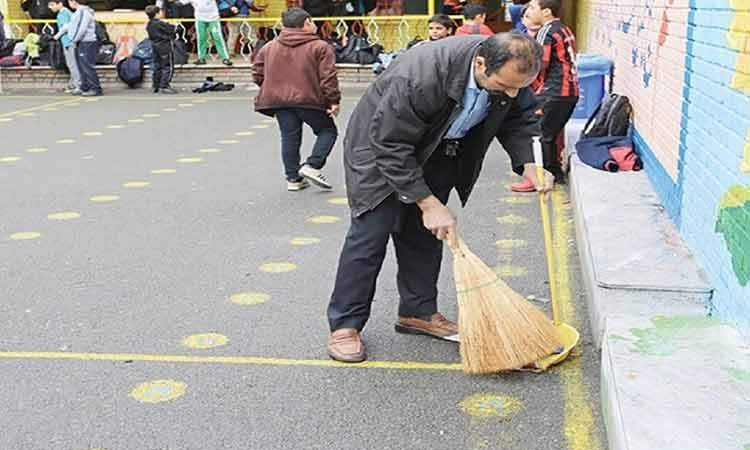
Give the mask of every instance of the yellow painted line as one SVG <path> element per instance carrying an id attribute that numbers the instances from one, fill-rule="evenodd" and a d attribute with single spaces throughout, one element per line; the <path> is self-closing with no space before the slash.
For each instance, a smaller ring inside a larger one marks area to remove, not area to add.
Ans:
<path id="1" fill-rule="evenodd" d="M 66 105 L 72 103 L 77 103 L 78 99 L 59 101 L 24 109 L 12 111 L 7 112 L 0 114 L 0 118 L 10 117 L 14 116 L 21 115 L 35 111 L 42 110 L 53 106 L 62 105 Z M 30 97 L 33 98 L 40 98 L 38 97 Z M 50 98 L 56 98 L 55 96 Z M 5 98 L 10 98 L 8 97 L 2 97 Z"/>
<path id="2" fill-rule="evenodd" d="M 368 361 L 356 364 L 341 363 L 331 360 L 290 359 L 282 358 L 227 356 L 201 356 L 122 353 L 50 352 L 5 351 L 0 351 L 0 360 L 22 359 L 27 360 L 64 360 L 121 362 L 128 361 L 170 363 L 212 364 L 223 365 L 292 366 L 377 369 L 452 371 L 461 371 L 461 364 L 438 363 L 405 361 Z"/>
<path id="3" fill-rule="evenodd" d="M 560 365 L 560 374 L 563 382 L 564 394 L 564 432 L 568 450 L 599 450 L 603 447 L 596 432 L 592 401 L 584 381 L 583 367 L 581 358 L 572 357 Z M 561 318 L 563 322 L 580 329 L 581 321 L 572 298 L 572 291 L 570 283 L 569 248 L 569 241 L 572 235 L 572 226 L 564 212 L 570 210 L 565 208 L 566 195 L 560 190 L 556 190 L 552 195 L 554 230 L 554 248 L 556 263 L 556 270 Z"/>
<path id="4" fill-rule="evenodd" d="M 114 100 L 143 101 L 166 102 L 174 101 L 174 98 L 152 96 L 126 96 L 109 95 L 96 99 L 89 99 L 100 102 L 106 102 Z M 241 96 L 216 97 L 208 99 L 204 97 L 184 97 L 180 96 L 180 100 L 191 101 L 201 103 L 232 102 L 234 101 L 247 102 L 252 99 L 253 95 Z M 4 99 L 58 99 L 63 96 L 45 95 L 47 96 L 25 95 L 10 95 L 1 97 Z M 359 100 L 361 97 L 354 97 L 344 96 L 341 100 L 346 101 Z M 69 101 L 79 101 L 77 98 Z M 52 106 L 51 104 L 44 107 Z"/>

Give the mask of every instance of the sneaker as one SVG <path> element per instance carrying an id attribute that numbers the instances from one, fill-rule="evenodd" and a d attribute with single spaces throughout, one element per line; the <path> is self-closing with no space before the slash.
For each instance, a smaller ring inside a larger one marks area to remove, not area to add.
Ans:
<path id="1" fill-rule="evenodd" d="M 308 165 L 304 165 L 299 171 L 300 175 L 302 175 L 306 179 L 320 188 L 328 190 L 332 189 L 332 186 L 322 174 L 319 169 L 315 169 Z"/>
<path id="2" fill-rule="evenodd" d="M 158 90 L 159 94 L 178 94 L 178 90 L 177 92 L 175 89 L 168 87 L 166 88 L 162 88 Z"/>
<path id="3" fill-rule="evenodd" d="M 159 92 L 159 88 L 157 87 L 153 87 L 152 89 L 152 93 L 156 94 L 157 93 Z"/>
<path id="4" fill-rule="evenodd" d="M 232 66 L 233 64 L 231 60 L 229 59 L 225 59 L 221 62 L 226 66 Z"/>
<path id="5" fill-rule="evenodd" d="M 287 190 L 290 191 L 300 191 L 309 187 L 309 183 L 304 179 L 302 179 L 298 181 L 291 181 L 287 180 Z"/>
<path id="6" fill-rule="evenodd" d="M 102 92 L 94 91 L 84 91 L 86 92 L 82 92 L 81 96 L 86 97 L 91 97 L 102 96 L 103 94 Z"/>
<path id="7" fill-rule="evenodd" d="M 76 96 L 80 96 L 82 95 L 82 91 L 79 89 L 75 89 L 70 92 L 70 95 Z"/>
<path id="8" fill-rule="evenodd" d="M 195 65 L 204 65 L 206 64 L 206 60 L 204 59 L 199 59 L 194 62 Z"/>

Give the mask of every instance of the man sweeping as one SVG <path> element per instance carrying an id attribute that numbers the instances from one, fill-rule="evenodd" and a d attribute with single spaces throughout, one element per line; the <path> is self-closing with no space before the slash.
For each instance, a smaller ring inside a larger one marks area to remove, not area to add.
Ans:
<path id="1" fill-rule="evenodd" d="M 539 134 L 535 97 L 528 87 L 540 71 L 542 49 L 533 39 L 518 33 L 506 33 L 487 37 L 466 37 L 446 39 L 413 49 L 400 58 L 370 86 L 352 113 L 344 142 L 344 160 L 348 199 L 352 214 L 351 223 L 341 254 L 334 288 L 328 308 L 330 332 L 327 349 L 332 359 L 345 362 L 362 362 L 367 357 L 360 334 L 369 317 L 377 279 L 389 239 L 393 239 L 398 265 L 399 316 L 395 326 L 397 332 L 424 335 L 457 342 L 457 326 L 437 311 L 437 284 L 442 258 L 442 240 L 456 231 L 456 218 L 446 205 L 451 191 L 455 188 L 464 205 L 479 175 L 486 151 L 496 137 L 510 156 L 513 170 L 530 181 L 541 191 L 551 190 L 554 178 L 547 171 L 545 180 L 536 180 L 531 137 Z"/>

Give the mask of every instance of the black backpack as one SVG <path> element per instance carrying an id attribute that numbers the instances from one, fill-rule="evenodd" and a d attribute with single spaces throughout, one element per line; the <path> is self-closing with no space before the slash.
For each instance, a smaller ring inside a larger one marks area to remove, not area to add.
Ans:
<path id="1" fill-rule="evenodd" d="M 106 43 L 110 43 L 112 42 L 106 28 L 106 26 L 103 22 L 95 21 L 95 32 L 97 41 L 101 44 Z"/>
<path id="2" fill-rule="evenodd" d="M 336 49 L 336 63 L 345 63 L 367 65 L 375 63 L 383 47 L 378 44 L 370 44 L 365 36 L 360 36 L 350 35 L 346 48 Z"/>
<path id="3" fill-rule="evenodd" d="M 48 50 L 49 66 L 57 70 L 62 70 L 67 71 L 69 70 L 65 60 L 64 50 L 61 41 L 54 40 L 49 42 L 48 46 Z"/>
<path id="4" fill-rule="evenodd" d="M 144 61 L 136 57 L 131 56 L 118 62 L 116 67 L 118 76 L 125 84 L 132 88 L 136 87 L 144 79 Z"/>
<path id="5" fill-rule="evenodd" d="M 628 135 L 632 116 L 632 107 L 628 97 L 612 93 L 605 97 L 588 120 L 581 134 L 581 138 L 609 136 L 624 136 Z"/>

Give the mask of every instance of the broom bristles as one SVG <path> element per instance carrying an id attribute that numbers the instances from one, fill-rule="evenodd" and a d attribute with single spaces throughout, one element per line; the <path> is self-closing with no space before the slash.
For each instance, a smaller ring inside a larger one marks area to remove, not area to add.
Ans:
<path id="1" fill-rule="evenodd" d="M 454 273 L 458 296 L 460 349 L 463 370 L 468 373 L 483 374 L 492 373 L 521 368 L 553 353 L 560 345 L 560 340 L 555 328 L 549 318 L 503 282 L 496 273 L 485 264 L 461 242 L 460 247 L 454 254 Z"/>

